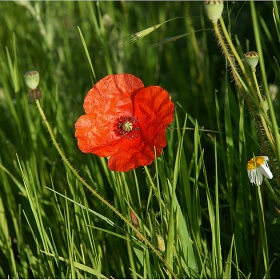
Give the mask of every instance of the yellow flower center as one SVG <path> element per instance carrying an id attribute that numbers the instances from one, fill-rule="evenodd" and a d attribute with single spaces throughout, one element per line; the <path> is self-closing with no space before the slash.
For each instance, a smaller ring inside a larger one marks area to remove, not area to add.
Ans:
<path id="1" fill-rule="evenodd" d="M 247 166 L 247 170 L 252 170 L 259 167 L 265 163 L 265 157 L 263 156 L 257 156 L 253 158 L 249 161 L 248 160 Z"/>

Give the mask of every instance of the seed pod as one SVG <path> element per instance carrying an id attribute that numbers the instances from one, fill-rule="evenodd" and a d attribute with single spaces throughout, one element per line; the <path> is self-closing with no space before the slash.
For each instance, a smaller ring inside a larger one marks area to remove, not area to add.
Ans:
<path id="1" fill-rule="evenodd" d="M 24 74 L 24 79 L 26 84 L 29 88 L 33 90 L 36 89 L 39 83 L 39 73 L 36 71 L 29 71 Z"/>
<path id="2" fill-rule="evenodd" d="M 205 12 L 209 20 L 213 22 L 217 22 L 220 17 L 221 17 L 223 11 L 224 3 L 223 5 L 223 0 L 207 0 L 204 2 L 204 6 Z"/>
<path id="3" fill-rule="evenodd" d="M 246 60 L 246 61 L 251 68 L 255 68 L 257 66 L 259 59 L 259 55 L 258 53 L 254 51 L 249 51 L 251 52 L 248 52 L 244 55 Z"/>

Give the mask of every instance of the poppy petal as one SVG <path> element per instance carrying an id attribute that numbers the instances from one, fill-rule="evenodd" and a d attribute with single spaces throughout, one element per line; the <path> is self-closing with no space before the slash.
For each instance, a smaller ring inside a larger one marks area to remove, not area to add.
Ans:
<path id="1" fill-rule="evenodd" d="M 138 91 L 133 100 L 134 104 L 134 115 L 140 120 L 140 116 L 144 123 L 148 123 L 152 122 L 156 123 L 159 130 L 164 128 L 173 121 L 174 115 L 174 103 L 170 100 L 168 92 L 159 86 L 149 86 L 149 87 L 142 89 Z"/>
<path id="2" fill-rule="evenodd" d="M 170 100 L 168 92 L 162 88 L 158 86 L 150 86 L 139 91 L 135 96 L 133 101 L 134 103 L 134 115 L 139 121 L 139 123 L 143 137 L 147 141 L 148 141 L 153 145 L 157 147 L 165 147 L 166 145 L 165 130 L 169 124 L 173 121 L 174 117 L 174 103 Z"/>
<path id="3" fill-rule="evenodd" d="M 99 113 L 108 114 L 106 113 L 122 114 L 126 114 L 126 112 L 131 112 L 132 108 L 132 103 L 131 98 L 133 93 L 138 90 L 144 87 L 142 81 L 138 78 L 130 74 L 120 74 L 116 75 L 109 75 L 97 82 L 93 88 L 89 91 L 85 98 L 84 105 L 85 112 L 88 113 L 98 110 Z"/>
<path id="4" fill-rule="evenodd" d="M 140 166 L 148 165 L 152 163 L 154 159 L 154 150 L 152 146 L 147 144 L 140 139 L 135 139 L 131 141 L 127 140 L 123 140 L 122 143 L 123 148 L 118 149 L 114 155 L 110 157 L 108 163 L 108 167 L 113 171 L 119 171 L 126 172 L 132 169 L 133 170 Z M 127 147 L 126 143 L 129 144 Z"/>
<path id="5" fill-rule="evenodd" d="M 76 131 L 75 136 L 78 140 L 78 146 L 82 152 L 87 153 L 93 153 L 103 157 L 107 156 L 111 156 L 114 152 L 113 143 L 121 140 L 122 138 L 116 135 L 114 131 L 114 124 L 115 116 L 103 115 L 96 113 L 92 113 L 81 116 L 75 124 Z"/>

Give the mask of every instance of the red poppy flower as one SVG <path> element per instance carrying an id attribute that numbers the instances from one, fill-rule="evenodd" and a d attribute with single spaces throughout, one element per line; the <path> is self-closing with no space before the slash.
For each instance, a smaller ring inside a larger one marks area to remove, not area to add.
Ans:
<path id="1" fill-rule="evenodd" d="M 141 80 L 130 74 L 118 74 L 116 75 L 109 75 L 98 82 L 95 85 L 87 94 L 84 101 L 84 107 L 86 114 L 81 116 L 75 124 L 76 131 L 75 136 L 78 140 L 78 145 L 81 151 L 85 153 L 92 153 L 102 157 L 109 157 L 108 166 L 112 171 L 121 171 L 126 172 L 137 167 L 151 164 L 155 157 L 159 156 L 166 145 L 165 129 L 173 121 L 174 113 L 174 105 L 170 100 L 168 92 L 158 86 L 150 86 L 145 88 Z"/>

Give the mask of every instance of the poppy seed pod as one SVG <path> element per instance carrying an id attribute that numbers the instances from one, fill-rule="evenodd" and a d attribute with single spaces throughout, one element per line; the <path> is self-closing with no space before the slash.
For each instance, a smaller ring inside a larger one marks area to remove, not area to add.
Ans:
<path id="1" fill-rule="evenodd" d="M 24 74 L 24 79 L 26 84 L 29 88 L 33 90 L 36 89 L 39 83 L 39 73 L 36 71 L 29 71 Z"/>
<path id="2" fill-rule="evenodd" d="M 213 22 L 217 22 L 218 20 L 221 16 L 223 9 L 224 3 L 223 5 L 223 0 L 208 0 L 204 2 L 204 6 L 205 12 L 209 20 L 210 20 Z"/>
<path id="3" fill-rule="evenodd" d="M 249 51 L 251 52 L 248 52 L 244 55 L 246 60 L 246 61 L 251 68 L 255 68 L 257 66 L 259 59 L 259 55 L 258 53 L 254 51 Z"/>

